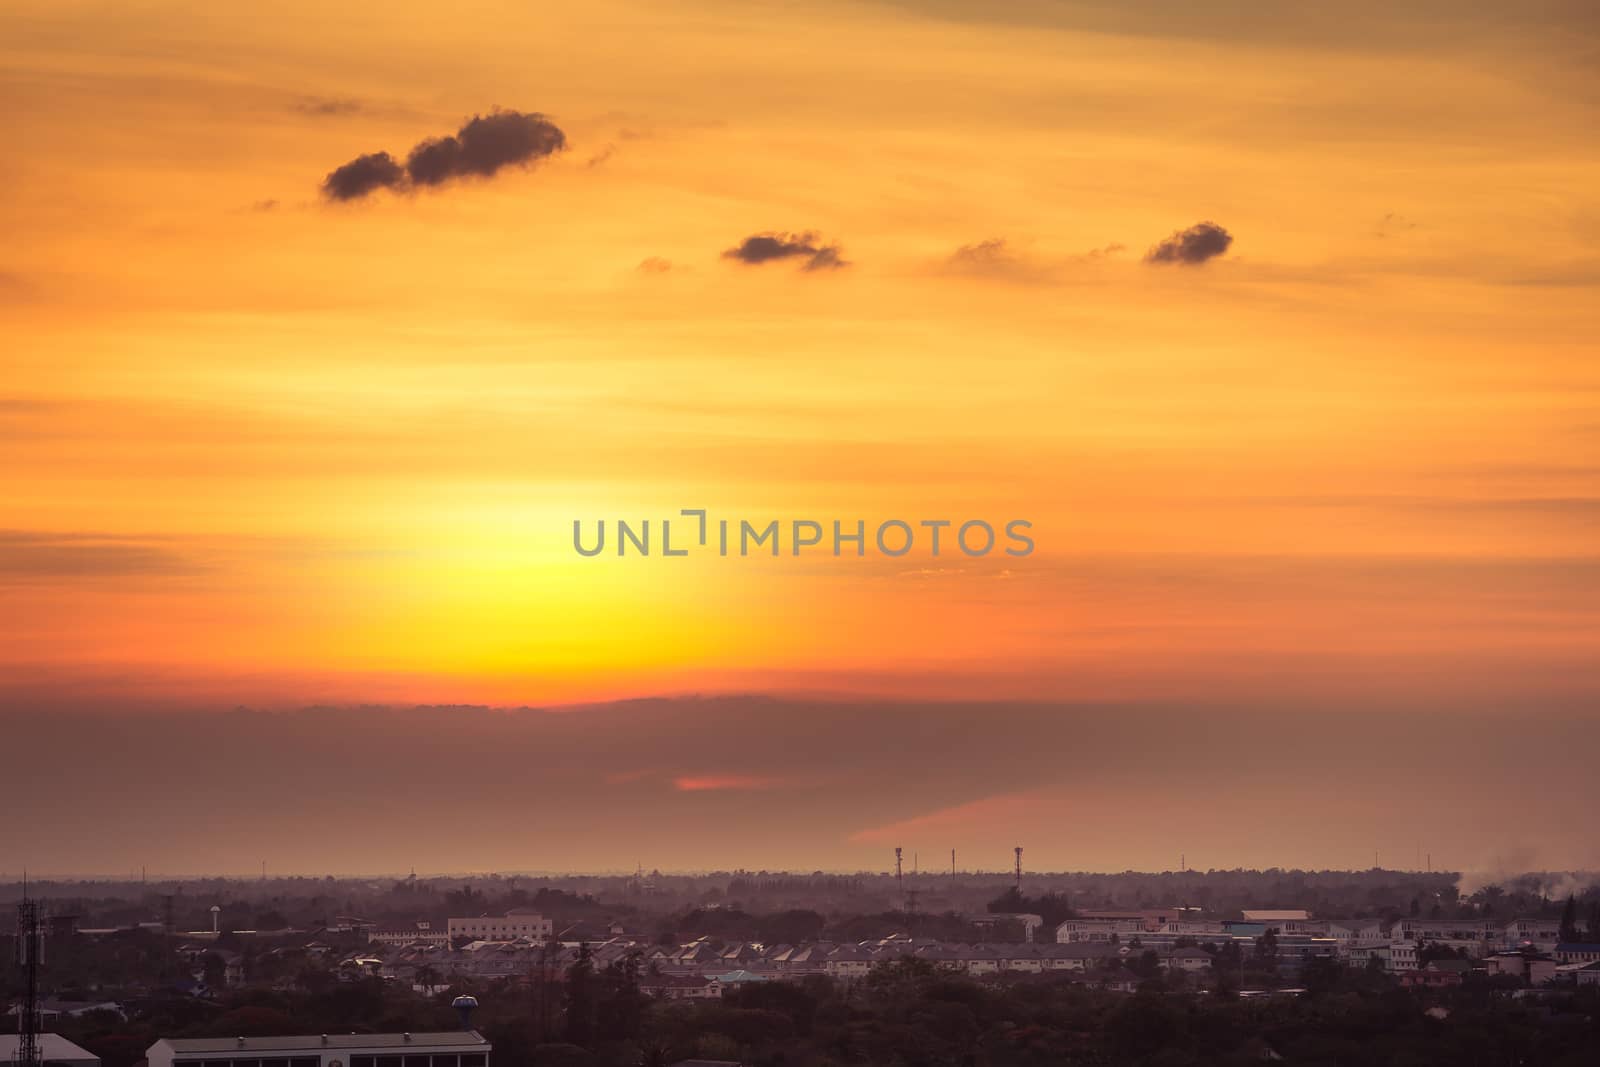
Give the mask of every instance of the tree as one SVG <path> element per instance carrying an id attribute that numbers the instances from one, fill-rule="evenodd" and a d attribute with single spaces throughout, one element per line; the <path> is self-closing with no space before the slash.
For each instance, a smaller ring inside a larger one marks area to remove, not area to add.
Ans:
<path id="1" fill-rule="evenodd" d="M 1579 941 L 1579 934 L 1577 924 L 1577 907 L 1575 897 L 1569 894 L 1562 913 L 1559 930 L 1559 937 L 1562 942 L 1572 943 Z"/>
<path id="2" fill-rule="evenodd" d="M 226 984 L 226 963 L 222 957 L 215 953 L 208 952 L 202 958 L 203 981 L 208 993 L 215 995 L 223 991 Z"/>
<path id="3" fill-rule="evenodd" d="M 565 994 L 565 1037 L 568 1042 L 586 1047 L 593 1035 L 593 962 L 591 950 L 586 942 L 580 944 L 577 958 L 568 969 Z"/>

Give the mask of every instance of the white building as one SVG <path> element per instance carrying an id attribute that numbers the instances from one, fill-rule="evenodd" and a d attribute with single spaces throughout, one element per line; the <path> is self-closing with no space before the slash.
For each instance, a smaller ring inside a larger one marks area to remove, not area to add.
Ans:
<path id="1" fill-rule="evenodd" d="M 1057 926 L 1055 940 L 1059 945 L 1083 942 L 1107 942 L 1116 934 L 1119 941 L 1125 941 L 1143 931 L 1145 925 L 1140 919 L 1126 918 L 1081 918 L 1066 920 Z"/>
<path id="2" fill-rule="evenodd" d="M 1434 919 L 1404 918 L 1396 921 L 1388 932 L 1392 942 L 1434 942 L 1465 951 L 1474 958 L 1481 958 L 1497 947 L 1504 933 L 1504 928 L 1492 920 L 1466 919 Z"/>
<path id="3" fill-rule="evenodd" d="M 487 1067 L 491 1045 L 473 1029 L 451 1032 L 351 1035 L 319 1035 L 272 1037 L 163 1038 L 147 1049 L 148 1067 Z"/>
<path id="4" fill-rule="evenodd" d="M 1545 949 L 1552 948 L 1561 941 L 1559 921 L 1552 919 L 1515 919 L 1505 927 L 1504 941 L 1507 947 L 1518 948 L 1527 945 Z"/>
<path id="5" fill-rule="evenodd" d="M 541 945 L 554 936 L 553 920 L 532 912 L 519 912 L 514 910 L 500 917 L 450 918 L 447 923 L 448 939 L 453 942 L 460 938 L 475 940 L 498 941 L 527 940 Z"/>
<path id="6" fill-rule="evenodd" d="M 418 920 L 414 922 L 406 923 L 377 925 L 367 928 L 368 941 L 394 946 L 404 946 L 419 943 L 445 945 L 449 939 L 446 930 L 435 929 L 430 920 Z"/>

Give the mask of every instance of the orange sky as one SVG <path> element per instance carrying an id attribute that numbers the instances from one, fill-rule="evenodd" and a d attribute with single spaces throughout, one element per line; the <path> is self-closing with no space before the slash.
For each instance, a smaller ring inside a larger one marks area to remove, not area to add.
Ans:
<path id="1" fill-rule="evenodd" d="M 1280 709 L 1308 693 L 1369 705 L 1567 710 L 1600 697 L 1600 361 L 1600 183 L 1594 13 L 1582 4 L 1353 4 L 1333 15 L 1232 2 L 1202 16 L 1151 2 L 672 3 L 327 5 L 289 0 L 258 16 L 198 3 L 10 3 L 0 15 L 0 107 L 8 127 L 0 300 L 7 327 L 0 396 L 0 666 L 9 703 L 76 700 L 166 706 L 345 702 L 559 704 L 663 693 L 773 691 L 920 698 L 1232 702 Z M 661 518 L 689 506 L 734 519 L 1029 519 L 1038 547 L 1028 558 L 579 559 L 569 545 L 572 519 Z M 496 107 L 544 113 L 567 134 L 568 150 L 529 169 L 341 204 L 318 194 L 325 174 L 362 153 L 405 150 Z M 723 251 L 766 231 L 816 231 L 849 261 L 838 271 L 733 262 Z M 1196 266 L 1144 262 L 1151 245 L 1204 219 L 1234 235 L 1228 253 Z"/>

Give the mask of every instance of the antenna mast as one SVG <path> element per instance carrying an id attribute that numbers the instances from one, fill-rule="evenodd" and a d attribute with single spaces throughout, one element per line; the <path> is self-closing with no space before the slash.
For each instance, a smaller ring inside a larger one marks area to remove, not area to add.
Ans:
<path id="1" fill-rule="evenodd" d="M 18 925 L 17 929 L 18 961 L 24 971 L 25 988 L 19 1027 L 19 1041 L 15 1058 L 15 1067 L 42 1067 L 42 1058 L 39 1043 L 38 974 L 42 944 L 37 903 L 25 895 L 18 907 Z"/>

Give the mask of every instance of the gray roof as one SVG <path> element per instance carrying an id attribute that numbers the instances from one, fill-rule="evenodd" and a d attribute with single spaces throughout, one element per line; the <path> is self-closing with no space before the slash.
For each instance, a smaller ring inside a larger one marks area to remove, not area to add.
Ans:
<path id="1" fill-rule="evenodd" d="M 167 1038 L 156 1043 L 167 1045 L 178 1054 L 246 1051 L 279 1052 L 319 1050 L 325 1048 L 428 1048 L 458 1046 L 487 1046 L 487 1041 L 475 1030 L 425 1033 L 351 1034 L 308 1035 L 269 1037 L 249 1037 Z"/>
<path id="2" fill-rule="evenodd" d="M 42 1033 L 37 1036 L 42 1059 L 46 1061 L 58 1061 L 99 1062 L 99 1057 L 57 1034 L 51 1033 Z M 0 1034 L 0 1062 L 15 1062 L 21 1038 L 16 1034 Z"/>

